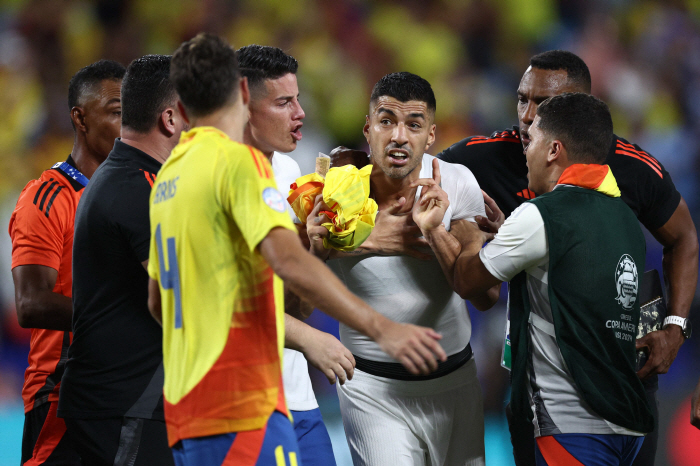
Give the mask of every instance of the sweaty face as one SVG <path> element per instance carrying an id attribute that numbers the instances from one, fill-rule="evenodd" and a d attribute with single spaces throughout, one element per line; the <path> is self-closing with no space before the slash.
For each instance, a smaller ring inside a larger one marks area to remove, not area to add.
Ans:
<path id="1" fill-rule="evenodd" d="M 302 139 L 301 128 L 305 114 L 299 102 L 299 93 L 296 75 L 289 73 L 279 78 L 263 82 L 264 90 L 256 91 L 252 97 L 249 105 L 250 117 L 246 131 L 250 144 L 257 148 L 266 155 L 276 151 L 286 153 L 291 152 L 296 149 L 298 141 Z"/>
<path id="2" fill-rule="evenodd" d="M 529 67 L 526 71 L 522 78 L 517 92 L 518 98 L 517 110 L 518 114 L 521 139 L 524 149 L 529 144 L 531 139 L 529 133 L 530 128 L 533 123 L 536 114 L 537 106 L 547 98 L 567 92 L 585 92 L 583 89 L 568 80 L 568 73 L 564 70 L 545 70 L 537 68 Z"/>
<path id="3" fill-rule="evenodd" d="M 102 160 L 106 159 L 114 144 L 114 139 L 120 136 L 121 122 L 121 101 L 120 96 L 121 80 L 103 80 L 94 91 L 83 96 L 82 106 L 84 113 L 87 145 L 91 152 L 99 156 Z"/>
<path id="4" fill-rule="evenodd" d="M 421 165 L 423 153 L 433 144 L 435 137 L 435 126 L 433 122 L 434 114 L 428 108 L 426 103 L 421 101 L 401 102 L 392 97 L 381 96 L 370 107 L 370 112 L 363 130 L 370 148 L 370 156 L 373 164 L 381 168 L 384 173 L 390 178 L 399 179 L 405 178 Z"/>
<path id="5" fill-rule="evenodd" d="M 547 179 L 547 157 L 549 152 L 551 140 L 543 132 L 538 125 L 541 118 L 537 115 L 529 129 L 530 142 L 525 149 L 528 171 L 528 188 L 539 195 L 548 192 Z"/>

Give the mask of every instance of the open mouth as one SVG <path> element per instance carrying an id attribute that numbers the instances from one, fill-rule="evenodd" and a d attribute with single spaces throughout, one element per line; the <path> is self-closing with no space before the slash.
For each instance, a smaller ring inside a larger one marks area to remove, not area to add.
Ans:
<path id="1" fill-rule="evenodd" d="M 302 139 L 302 135 L 301 130 L 302 125 L 300 125 L 290 132 L 292 136 L 292 137 L 295 141 L 299 141 Z"/>
<path id="2" fill-rule="evenodd" d="M 409 158 L 408 152 L 404 150 L 393 150 L 388 152 L 388 157 L 394 164 L 398 165 L 402 165 L 406 164 Z"/>

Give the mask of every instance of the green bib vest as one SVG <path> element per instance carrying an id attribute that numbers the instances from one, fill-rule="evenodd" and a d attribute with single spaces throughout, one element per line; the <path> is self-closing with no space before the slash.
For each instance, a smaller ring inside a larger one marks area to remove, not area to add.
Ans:
<path id="1" fill-rule="evenodd" d="M 544 221 L 549 251 L 548 291 L 557 341 L 563 358 L 581 396 L 594 412 L 608 421 L 634 431 L 647 433 L 653 430 L 654 422 L 642 384 L 635 372 L 635 341 L 640 309 L 637 294 L 645 263 L 645 240 L 637 219 L 630 208 L 620 199 L 589 189 L 560 185 L 553 191 L 531 200 L 538 208 Z M 521 272 L 510 283 L 510 301 L 512 356 L 512 390 L 511 405 L 518 422 L 532 422 L 533 414 L 528 401 L 526 372 L 529 358 L 529 317 L 530 309 L 525 272 Z"/>

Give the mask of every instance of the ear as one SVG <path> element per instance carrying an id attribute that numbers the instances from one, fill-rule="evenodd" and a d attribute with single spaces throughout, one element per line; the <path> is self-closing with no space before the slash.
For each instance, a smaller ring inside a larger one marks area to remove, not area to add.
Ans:
<path id="1" fill-rule="evenodd" d="M 363 133 L 368 143 L 370 142 L 369 130 L 370 124 L 370 119 L 369 115 L 366 115 L 366 122 L 363 128 Z"/>
<path id="2" fill-rule="evenodd" d="M 172 137 L 176 132 L 176 127 L 175 122 L 176 114 L 175 110 L 171 107 L 167 107 L 161 114 L 160 119 L 160 123 L 164 131 L 168 137 Z"/>
<path id="3" fill-rule="evenodd" d="M 71 109 L 70 116 L 72 122 L 76 129 L 76 131 L 80 131 L 86 133 L 88 130 L 85 121 L 85 115 L 84 110 L 80 107 L 76 106 Z"/>
<path id="4" fill-rule="evenodd" d="M 188 126 L 190 125 L 190 121 L 184 106 L 180 100 L 178 99 L 177 103 L 177 107 L 183 119 Z"/>
<path id="5" fill-rule="evenodd" d="M 435 141 L 436 137 L 436 125 L 432 123 L 430 130 L 430 131 L 427 142 L 426 143 L 425 151 L 426 151 L 432 146 Z"/>
<path id="6" fill-rule="evenodd" d="M 250 102 L 250 93 L 248 84 L 247 77 L 243 77 L 240 81 L 240 92 L 242 100 L 242 103 L 246 106 L 248 106 Z"/>
<path id="7" fill-rule="evenodd" d="M 565 155 L 565 148 L 560 140 L 553 140 L 550 144 L 549 151 L 547 155 L 547 162 L 552 163 L 556 161 L 560 161 Z"/>

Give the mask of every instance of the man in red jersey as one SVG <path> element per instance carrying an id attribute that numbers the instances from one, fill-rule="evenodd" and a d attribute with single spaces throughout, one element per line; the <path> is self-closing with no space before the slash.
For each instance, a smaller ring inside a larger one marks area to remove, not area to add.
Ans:
<path id="1" fill-rule="evenodd" d="M 12 271 L 18 320 L 22 327 L 32 329 L 29 358 L 22 395 L 25 408 L 25 420 L 21 459 L 22 465 L 80 464 L 80 458 L 64 437 L 66 429 L 64 421 L 56 417 L 59 387 L 71 338 L 72 300 L 72 254 L 74 218 L 77 205 L 87 182 L 101 162 L 105 160 L 120 133 L 121 111 L 120 85 L 126 69 L 118 62 L 101 60 L 80 70 L 71 80 L 69 86 L 69 101 L 70 115 L 75 133 L 73 149 L 66 161 L 58 163 L 43 173 L 39 179 L 30 181 L 21 193 L 10 221 L 9 230 L 12 241 Z"/>

